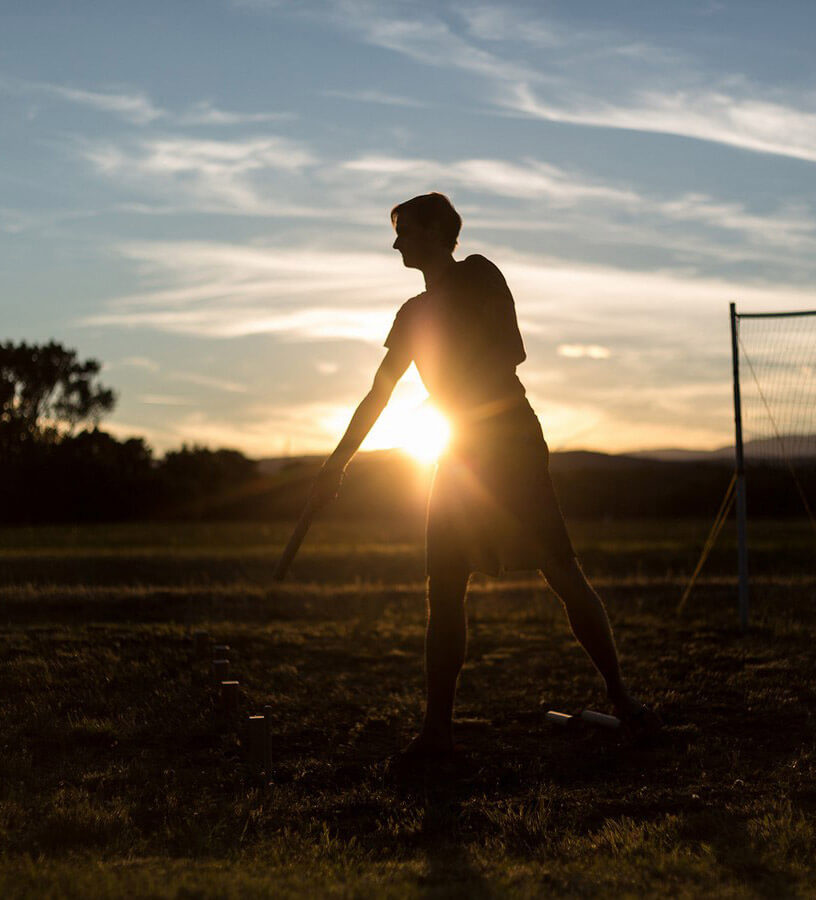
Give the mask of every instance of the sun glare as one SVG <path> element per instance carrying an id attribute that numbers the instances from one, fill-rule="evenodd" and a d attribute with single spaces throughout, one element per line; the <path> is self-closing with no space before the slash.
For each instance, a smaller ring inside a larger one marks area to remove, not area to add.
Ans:
<path id="1" fill-rule="evenodd" d="M 440 412 L 427 404 L 413 411 L 405 430 L 401 444 L 403 450 L 419 461 L 425 463 L 434 462 L 443 451 L 450 437 L 450 429 L 447 421 Z"/>
<path id="2" fill-rule="evenodd" d="M 421 463 L 426 464 L 434 462 L 443 451 L 450 438 L 450 426 L 445 417 L 429 403 L 428 395 L 415 369 L 411 366 L 392 395 L 386 408 L 382 413 L 361 446 L 362 451 L 399 449 Z M 347 427 L 354 408 L 337 406 L 323 420 L 324 428 L 335 442 Z"/>

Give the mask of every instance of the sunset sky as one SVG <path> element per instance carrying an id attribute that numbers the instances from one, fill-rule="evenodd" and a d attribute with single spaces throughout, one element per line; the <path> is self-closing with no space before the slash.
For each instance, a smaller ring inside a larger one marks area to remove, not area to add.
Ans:
<path id="1" fill-rule="evenodd" d="M 502 269 L 513 292 L 529 359 L 518 370 L 552 447 L 616 451 L 660 447 L 716 447 L 732 441 L 728 302 L 745 311 L 816 308 L 816 5 L 804 2 L 643 2 L 431 3 L 188 0 L 158 3 L 4 0 L 0 14 L 0 200 L 1 340 L 61 341 L 105 363 L 104 380 L 120 398 L 105 427 L 120 436 L 143 435 L 158 452 L 185 442 L 235 447 L 255 456 L 329 451 L 370 383 L 396 308 L 423 288 L 420 273 L 402 268 L 388 218 L 392 204 L 431 189 L 447 193 L 465 219 L 456 258 L 483 252 Z M 370 447 L 397 443 L 425 395 L 412 369 Z"/>

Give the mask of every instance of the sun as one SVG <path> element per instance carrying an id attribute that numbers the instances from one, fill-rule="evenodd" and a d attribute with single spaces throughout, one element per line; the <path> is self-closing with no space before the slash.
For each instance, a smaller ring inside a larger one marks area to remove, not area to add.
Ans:
<path id="1" fill-rule="evenodd" d="M 432 464 L 444 450 L 451 436 L 451 428 L 443 414 L 432 405 L 419 376 L 412 364 L 394 391 L 388 403 L 359 449 L 365 451 L 399 449 L 421 464 Z M 324 420 L 326 429 L 336 442 L 346 428 L 354 410 L 345 406 L 332 407 L 330 414 Z"/>
<path id="2" fill-rule="evenodd" d="M 448 422 L 441 413 L 428 403 L 411 411 L 401 442 L 401 448 L 418 461 L 424 463 L 434 462 L 444 450 L 450 437 L 450 428 Z"/>
<path id="3" fill-rule="evenodd" d="M 425 400 L 421 401 L 403 396 L 392 401 L 380 417 L 362 446 L 362 450 L 399 449 L 421 464 L 432 464 L 444 450 L 450 438 L 450 426 L 445 417 Z"/>

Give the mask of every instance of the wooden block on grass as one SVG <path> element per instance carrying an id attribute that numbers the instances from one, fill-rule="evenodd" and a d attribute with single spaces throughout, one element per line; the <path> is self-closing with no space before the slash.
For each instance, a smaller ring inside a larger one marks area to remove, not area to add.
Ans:
<path id="1" fill-rule="evenodd" d="M 264 715 L 253 715 L 248 718 L 248 760 L 254 767 L 265 770 L 269 768 L 269 743 L 267 723 Z"/>
<path id="2" fill-rule="evenodd" d="M 205 658 L 209 657 L 211 643 L 209 633 L 206 631 L 195 631 L 192 636 L 195 655 L 199 658 Z"/>
<path id="3" fill-rule="evenodd" d="M 212 667 L 211 665 L 213 677 L 216 683 L 220 683 L 229 677 L 230 671 L 230 660 L 220 658 L 212 661 Z"/>
<path id="4" fill-rule="evenodd" d="M 229 718 L 237 716 L 238 711 L 238 694 L 239 682 L 236 680 L 226 680 L 221 682 L 221 711 L 225 717 Z"/>
<path id="5" fill-rule="evenodd" d="M 559 726 L 567 726 L 575 724 L 575 718 L 573 715 L 553 710 L 549 710 L 546 714 L 547 720 Z"/>

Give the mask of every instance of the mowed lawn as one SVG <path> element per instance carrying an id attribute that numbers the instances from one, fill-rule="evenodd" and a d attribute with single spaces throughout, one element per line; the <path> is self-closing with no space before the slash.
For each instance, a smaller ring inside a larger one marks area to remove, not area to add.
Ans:
<path id="1" fill-rule="evenodd" d="M 816 557 L 808 525 L 763 523 L 753 528 L 753 623 L 747 636 L 737 630 L 733 535 L 724 536 L 682 615 L 674 611 L 709 526 L 702 522 L 577 523 L 572 530 L 586 568 L 606 599 L 629 680 L 665 720 L 665 733 L 645 744 L 608 731 L 563 731 L 545 721 L 546 709 L 606 708 L 599 678 L 573 640 L 558 602 L 539 579 L 474 580 L 471 588 L 469 652 L 457 703 L 457 734 L 469 750 L 459 762 L 401 772 L 388 759 L 414 735 L 420 721 L 422 693 L 423 555 L 419 523 L 358 525 L 336 520 L 317 524 L 284 587 L 271 586 L 273 562 L 287 535 L 287 525 L 164 525 L 2 530 L 0 538 L 0 897 L 505 896 L 814 896 L 816 880 Z M 223 726 L 208 661 L 195 658 L 189 635 L 199 628 L 231 647 L 232 677 L 240 681 L 240 717 L 235 728 Z M 272 707 L 272 765 L 263 775 L 245 762 L 245 716 Z"/>

